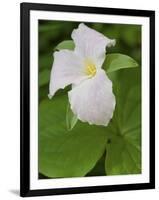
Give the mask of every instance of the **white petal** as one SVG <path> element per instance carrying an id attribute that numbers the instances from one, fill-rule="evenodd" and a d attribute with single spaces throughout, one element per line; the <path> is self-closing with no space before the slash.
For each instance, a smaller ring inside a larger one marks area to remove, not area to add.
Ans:
<path id="1" fill-rule="evenodd" d="M 88 27 L 82 23 L 81 23 L 77 29 L 73 30 L 72 35 L 72 39 L 74 40 L 75 44 L 75 52 L 83 57 L 87 59 L 87 58 L 93 60 L 93 62 L 98 66 L 96 67 L 101 67 L 104 61 L 105 57 L 106 50 L 106 46 L 116 45 L 115 44 L 115 40 L 112 40 L 108 38 L 102 34 Z"/>
<path id="2" fill-rule="evenodd" d="M 68 85 L 73 83 L 76 84 L 80 82 L 82 80 L 86 78 L 86 77 L 83 71 L 83 61 L 81 61 L 79 57 L 72 51 L 66 50 L 62 50 L 58 52 L 55 52 L 54 55 L 54 60 L 51 72 L 49 90 L 49 97 L 52 97 L 58 89 L 62 88 L 62 89 Z"/>
<path id="3" fill-rule="evenodd" d="M 77 86 L 76 86 L 68 93 L 69 97 L 69 101 L 71 105 L 71 108 L 74 114 L 76 114 L 78 118 L 79 119 L 84 122 L 88 122 L 90 124 L 102 125 L 107 126 L 109 122 L 113 115 L 113 112 L 115 108 L 115 97 L 112 91 L 112 83 L 108 78 L 104 70 L 99 70 L 95 77 L 94 77 L 90 79 L 86 80 Z"/>

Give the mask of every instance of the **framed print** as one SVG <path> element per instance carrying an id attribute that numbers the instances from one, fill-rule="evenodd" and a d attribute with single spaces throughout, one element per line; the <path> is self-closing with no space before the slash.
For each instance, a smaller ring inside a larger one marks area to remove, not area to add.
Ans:
<path id="1" fill-rule="evenodd" d="M 21 169 L 20 192 L 21 196 L 51 195 L 60 194 L 82 193 L 127 190 L 150 189 L 155 187 L 155 58 L 155 11 L 110 8 L 54 5 L 27 3 L 21 3 L 21 10 Z"/>

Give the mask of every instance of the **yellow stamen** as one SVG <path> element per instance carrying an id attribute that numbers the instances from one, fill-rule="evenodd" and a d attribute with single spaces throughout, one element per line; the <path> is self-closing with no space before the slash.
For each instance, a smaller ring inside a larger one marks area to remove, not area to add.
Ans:
<path id="1" fill-rule="evenodd" d="M 95 64 L 90 61 L 87 60 L 85 63 L 85 67 L 86 71 L 85 71 L 87 75 L 92 77 L 95 76 L 96 72 L 96 68 Z"/>

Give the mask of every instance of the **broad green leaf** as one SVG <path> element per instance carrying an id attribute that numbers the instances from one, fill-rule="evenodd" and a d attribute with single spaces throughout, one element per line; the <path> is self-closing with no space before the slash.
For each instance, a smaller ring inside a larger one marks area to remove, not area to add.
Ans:
<path id="1" fill-rule="evenodd" d="M 138 65 L 136 61 L 132 58 L 126 55 L 121 54 L 117 53 L 111 53 L 113 54 L 108 54 L 106 55 L 106 59 L 103 65 L 103 67 L 106 71 L 108 73 L 119 70 L 125 68 L 131 68 L 138 67 Z"/>
<path id="2" fill-rule="evenodd" d="M 67 128 L 68 130 L 72 130 L 73 128 L 76 124 L 78 120 L 77 116 L 75 115 L 74 114 L 71 109 L 70 106 L 70 104 L 68 103 L 66 115 L 66 122 Z"/>
<path id="3" fill-rule="evenodd" d="M 101 157 L 105 151 L 106 141 L 106 135 L 104 127 L 91 125 L 79 121 L 74 128 L 70 131 L 67 130 L 65 116 L 68 99 L 67 95 L 59 95 L 50 100 L 46 100 L 41 103 L 39 109 L 39 172 L 44 175 L 48 177 L 77 177 L 84 176 L 93 169 L 97 162 Z"/>
<path id="4" fill-rule="evenodd" d="M 55 48 L 55 50 L 59 50 L 66 49 L 73 50 L 75 46 L 73 41 L 71 40 L 66 40 L 58 44 Z"/>
<path id="5" fill-rule="evenodd" d="M 45 85 L 49 82 L 50 76 L 50 70 L 46 70 L 48 69 L 41 71 L 39 74 L 39 85 L 40 87 Z"/>
<path id="6" fill-rule="evenodd" d="M 116 72 L 110 74 L 110 78 L 112 79 L 113 83 L 114 91 L 116 98 L 116 107 L 114 115 L 112 121 L 107 128 L 107 130 L 109 137 L 109 141 L 106 146 L 106 159 L 105 163 L 106 173 L 109 175 L 130 174 L 134 174 L 141 173 L 141 91 L 140 84 L 141 86 L 140 68 L 135 68 L 133 69 L 124 69 L 120 71 Z"/>

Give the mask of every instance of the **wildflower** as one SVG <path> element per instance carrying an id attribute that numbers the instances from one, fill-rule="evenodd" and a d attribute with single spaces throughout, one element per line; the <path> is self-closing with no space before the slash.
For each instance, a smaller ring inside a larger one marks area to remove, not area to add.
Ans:
<path id="1" fill-rule="evenodd" d="M 110 39 L 98 32 L 86 26 L 85 24 L 81 23 L 78 28 L 73 31 L 71 36 L 75 44 L 75 48 L 73 51 L 69 50 L 62 50 L 54 53 L 54 61 L 51 72 L 50 80 L 49 93 L 49 97 L 54 96 L 55 92 L 61 88 L 63 89 L 68 85 L 72 84 L 72 89 L 68 93 L 69 102 L 71 107 L 72 112 L 76 115 L 78 119 L 84 122 L 88 122 L 90 124 L 102 125 L 107 126 L 109 122 L 113 115 L 113 112 L 115 108 L 115 97 L 112 90 L 112 83 L 102 68 L 102 65 L 105 59 L 106 55 L 106 47 L 114 46 L 116 41 Z"/>

